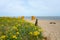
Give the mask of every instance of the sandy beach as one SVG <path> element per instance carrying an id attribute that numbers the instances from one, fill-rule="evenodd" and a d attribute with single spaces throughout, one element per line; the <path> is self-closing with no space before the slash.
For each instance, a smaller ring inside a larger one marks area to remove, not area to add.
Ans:
<path id="1" fill-rule="evenodd" d="M 38 20 L 38 26 L 40 26 L 44 31 L 43 35 L 44 33 L 44 36 L 46 36 L 48 40 L 60 40 L 60 20 Z M 29 22 L 35 23 L 35 20 L 26 20 Z M 55 22 L 57 24 L 50 24 L 50 22 Z"/>

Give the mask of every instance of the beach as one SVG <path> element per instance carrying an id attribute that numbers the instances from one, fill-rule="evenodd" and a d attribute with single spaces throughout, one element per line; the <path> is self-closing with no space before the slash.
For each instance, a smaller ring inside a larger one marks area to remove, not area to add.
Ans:
<path id="1" fill-rule="evenodd" d="M 60 20 L 38 20 L 38 26 L 42 28 L 44 30 L 43 34 L 46 38 L 47 36 L 47 40 L 60 40 Z M 26 20 L 29 22 L 35 23 L 35 20 Z M 55 22 L 57 24 L 50 24 L 50 22 Z"/>

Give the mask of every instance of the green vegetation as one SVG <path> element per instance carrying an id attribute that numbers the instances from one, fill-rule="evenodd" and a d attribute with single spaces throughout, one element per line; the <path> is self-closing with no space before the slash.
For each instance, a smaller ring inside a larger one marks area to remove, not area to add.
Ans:
<path id="1" fill-rule="evenodd" d="M 15 18 L 14 16 L 14 18 L 8 17 L 0 17 L 0 40 L 42 40 L 43 39 L 42 32 L 43 30 L 37 26 L 34 25 L 34 24 L 27 22 L 26 21 L 19 18 Z"/>

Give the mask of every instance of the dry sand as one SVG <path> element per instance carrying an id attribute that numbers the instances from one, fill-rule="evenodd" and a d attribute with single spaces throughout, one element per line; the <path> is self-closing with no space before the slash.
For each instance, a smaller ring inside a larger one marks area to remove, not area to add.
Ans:
<path id="1" fill-rule="evenodd" d="M 49 40 L 60 40 L 60 20 L 38 20 L 38 26 L 40 26 L 44 31 L 43 35 L 44 33 L 44 37 L 45 35 L 48 39 Z M 33 20 L 26 20 L 29 22 L 35 23 L 35 20 L 31 21 Z M 57 24 L 50 24 L 50 22 L 55 22 Z"/>

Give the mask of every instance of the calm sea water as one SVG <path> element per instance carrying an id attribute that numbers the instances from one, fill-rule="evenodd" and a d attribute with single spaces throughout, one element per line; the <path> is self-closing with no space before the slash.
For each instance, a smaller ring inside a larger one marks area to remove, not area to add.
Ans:
<path id="1" fill-rule="evenodd" d="M 36 16 L 37 19 L 49 20 L 60 20 L 60 16 Z M 31 21 L 31 17 L 30 16 L 26 16 L 25 19 L 30 19 Z"/>

